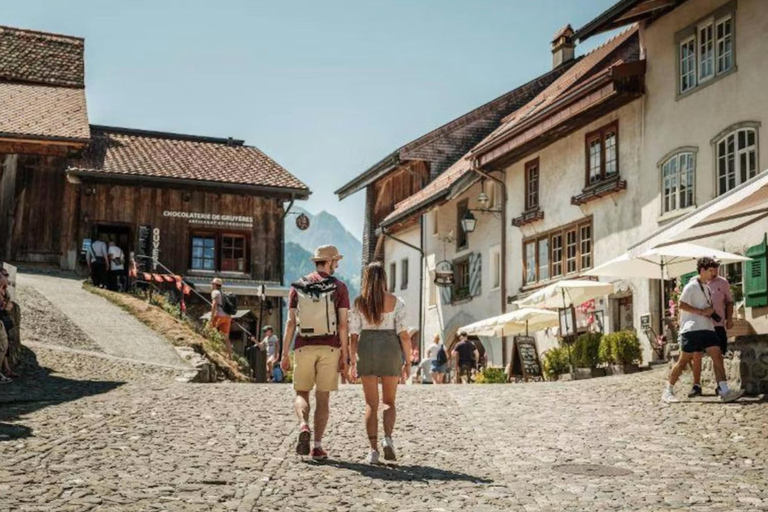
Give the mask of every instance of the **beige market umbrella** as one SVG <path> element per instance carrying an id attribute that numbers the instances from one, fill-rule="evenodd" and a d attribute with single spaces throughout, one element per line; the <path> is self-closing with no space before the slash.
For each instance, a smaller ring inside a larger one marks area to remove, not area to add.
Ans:
<path id="1" fill-rule="evenodd" d="M 566 308 L 572 306 L 577 306 L 589 300 L 607 295 L 613 292 L 614 288 L 613 284 L 586 280 L 563 280 L 554 283 L 523 299 L 515 302 L 520 308 Z"/>
<path id="2" fill-rule="evenodd" d="M 534 308 L 525 308 L 493 317 L 470 324 L 461 328 L 460 331 L 464 331 L 470 335 L 496 337 L 500 337 L 535 331 L 558 325 L 558 315 L 556 311 Z"/>

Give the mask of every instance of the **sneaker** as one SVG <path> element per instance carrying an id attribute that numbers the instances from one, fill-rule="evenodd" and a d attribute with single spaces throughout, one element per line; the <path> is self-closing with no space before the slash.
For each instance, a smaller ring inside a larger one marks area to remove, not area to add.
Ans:
<path id="1" fill-rule="evenodd" d="M 371 450 L 369 454 L 368 461 L 369 464 L 378 464 L 379 462 L 379 451 L 377 450 Z"/>
<path id="2" fill-rule="evenodd" d="M 739 399 L 744 394 L 744 390 L 740 389 L 729 389 L 727 392 L 720 394 L 720 398 L 723 403 L 727 403 L 732 402 Z"/>
<path id="3" fill-rule="evenodd" d="M 388 461 L 397 461 L 394 445 L 391 439 L 385 437 L 383 443 L 384 459 Z"/>
<path id="4" fill-rule="evenodd" d="M 296 448 L 296 453 L 299 455 L 305 456 L 310 454 L 310 447 L 311 433 L 308 425 L 303 425 L 298 438 L 298 442 Z"/>
<path id="5" fill-rule="evenodd" d="M 700 385 L 693 385 L 692 390 L 688 393 L 687 397 L 691 398 L 702 395 L 702 389 Z"/>
<path id="6" fill-rule="evenodd" d="M 675 403 L 679 402 L 679 401 L 671 390 L 665 389 L 662 396 L 662 401 L 666 402 L 667 403 Z"/>
<path id="7" fill-rule="evenodd" d="M 9 378 L 2 374 L 0 374 L 0 384 L 7 384 L 13 382 L 12 379 Z"/>
<path id="8" fill-rule="evenodd" d="M 316 461 L 323 461 L 327 459 L 328 457 L 327 453 L 321 448 L 312 448 L 311 454 L 311 458 Z"/>

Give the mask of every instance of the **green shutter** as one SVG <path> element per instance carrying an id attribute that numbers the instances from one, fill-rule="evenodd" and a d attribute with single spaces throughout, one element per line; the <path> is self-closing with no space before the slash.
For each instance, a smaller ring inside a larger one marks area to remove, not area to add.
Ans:
<path id="1" fill-rule="evenodd" d="M 684 288 L 685 286 L 692 278 L 697 276 L 699 274 L 696 272 L 689 272 L 691 273 L 684 274 L 680 276 L 680 289 Z"/>
<path id="2" fill-rule="evenodd" d="M 763 242 L 748 249 L 745 255 L 753 259 L 745 263 L 744 274 L 744 294 L 747 307 L 760 307 L 768 305 L 768 279 L 767 275 L 768 251 L 768 237 L 764 236 Z"/>

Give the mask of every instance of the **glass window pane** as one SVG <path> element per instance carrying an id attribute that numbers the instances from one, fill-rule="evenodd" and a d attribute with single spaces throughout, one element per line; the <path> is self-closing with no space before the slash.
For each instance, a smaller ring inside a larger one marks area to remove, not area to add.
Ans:
<path id="1" fill-rule="evenodd" d="M 536 263 L 535 242 L 531 242 L 525 245 L 526 271 L 526 284 L 528 284 L 536 282 Z"/>
<path id="2" fill-rule="evenodd" d="M 204 267 L 205 270 L 214 270 L 214 260 L 210 259 L 206 259 L 208 260 L 205 260 Z"/>
<path id="3" fill-rule="evenodd" d="M 576 258 L 577 252 L 577 234 L 575 229 L 566 233 L 566 273 L 571 273 L 576 272 L 577 268 L 577 262 Z"/>
<path id="4" fill-rule="evenodd" d="M 713 24 L 708 25 L 700 28 L 699 33 L 699 79 L 704 80 L 711 78 L 714 74 L 714 51 L 713 28 Z"/>
<path id="5" fill-rule="evenodd" d="M 538 240 L 539 264 L 539 279 L 540 281 L 549 279 L 549 240 L 546 238 Z"/>
<path id="6" fill-rule="evenodd" d="M 591 252 L 592 248 L 592 229 L 591 225 L 585 225 L 580 227 L 581 259 L 581 270 L 591 268 L 592 264 Z"/>

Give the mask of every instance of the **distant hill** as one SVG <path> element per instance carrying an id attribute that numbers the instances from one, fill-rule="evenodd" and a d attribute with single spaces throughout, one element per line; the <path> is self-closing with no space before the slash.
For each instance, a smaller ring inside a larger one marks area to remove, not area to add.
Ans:
<path id="1" fill-rule="evenodd" d="M 310 228 L 304 231 L 299 230 L 295 224 L 295 216 L 291 215 L 286 218 L 285 237 L 285 282 L 288 284 L 314 269 L 313 264 L 310 260 L 315 248 L 320 245 L 332 244 L 336 246 L 344 257 L 339 266 L 338 277 L 345 281 L 349 288 L 351 299 L 359 295 L 360 275 L 362 264 L 362 243 L 346 229 L 334 215 L 324 211 L 315 215 L 295 206 L 292 211 L 305 213 L 310 219 Z"/>

